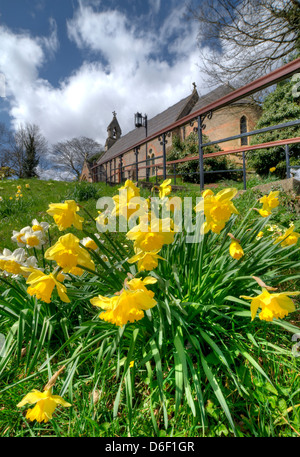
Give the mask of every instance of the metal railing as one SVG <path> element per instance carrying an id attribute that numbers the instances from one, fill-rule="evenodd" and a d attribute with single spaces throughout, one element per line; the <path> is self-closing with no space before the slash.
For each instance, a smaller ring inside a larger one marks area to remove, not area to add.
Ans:
<path id="1" fill-rule="evenodd" d="M 295 144 L 300 142 L 300 137 L 288 138 L 271 142 L 248 146 L 248 145 L 227 151 L 214 152 L 209 154 L 204 154 L 203 148 L 225 142 L 238 139 L 247 138 L 251 136 L 266 132 L 300 125 L 300 120 L 293 121 L 248 132 L 237 135 L 203 143 L 203 132 L 205 129 L 204 119 L 211 119 L 214 111 L 227 106 L 237 101 L 289 77 L 300 70 L 300 57 L 286 65 L 252 82 L 241 88 L 236 90 L 214 102 L 182 118 L 178 121 L 153 134 L 103 162 L 95 165 L 92 169 L 93 177 L 96 178 L 99 168 L 104 175 L 106 184 L 118 184 L 128 178 L 139 181 L 139 175 L 141 170 L 150 169 L 154 167 L 155 171 L 156 183 L 158 180 L 158 170 L 162 170 L 160 175 L 165 180 L 167 176 L 167 168 L 173 165 L 173 174 L 176 184 L 176 165 L 182 162 L 199 160 L 199 172 L 198 170 L 201 191 L 204 187 L 204 175 L 210 173 L 221 173 L 234 172 L 243 173 L 244 189 L 246 189 L 246 161 L 245 152 L 253 150 L 264 149 L 276 146 L 281 146 L 285 148 L 286 168 L 286 176 L 290 178 L 290 168 L 300 168 L 297 166 L 290 166 L 290 145 Z M 172 131 L 189 123 L 193 125 L 196 121 L 197 125 L 194 130 L 198 135 L 198 155 L 172 161 L 167 161 L 166 146 L 169 137 Z M 238 153 L 242 153 L 242 168 L 230 170 L 218 170 L 204 171 L 204 159 L 210 158 Z M 162 154 L 153 158 L 147 158 L 144 160 L 138 160 L 139 153 L 141 146 L 158 138 L 162 147 Z M 123 157 L 126 153 L 134 151 L 136 161 L 129 164 L 123 164 Z M 119 163 L 116 167 L 111 165 L 116 162 L 118 158 Z M 159 159 L 163 159 L 161 163 L 156 162 Z M 150 160 L 155 162 L 149 165 Z M 147 176 L 152 173 L 146 173 Z"/>

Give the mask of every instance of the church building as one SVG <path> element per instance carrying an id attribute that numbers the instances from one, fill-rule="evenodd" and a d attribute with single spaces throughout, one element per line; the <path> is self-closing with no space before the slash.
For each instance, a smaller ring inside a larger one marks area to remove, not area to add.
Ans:
<path id="1" fill-rule="evenodd" d="M 117 113 L 113 112 L 113 118 L 107 129 L 107 137 L 105 145 L 105 152 L 95 161 L 91 163 L 85 163 L 82 171 L 81 180 L 86 180 L 92 182 L 105 181 L 118 184 L 123 179 L 136 180 L 136 156 L 134 146 L 147 137 L 152 136 L 168 126 L 234 91 L 230 85 L 223 85 L 202 96 L 199 96 L 195 83 L 193 89 L 189 95 L 167 109 L 150 119 L 137 113 L 139 120 L 135 122 L 136 127 L 123 136 L 117 117 Z M 215 111 L 210 119 L 206 118 L 204 134 L 212 141 L 237 135 L 253 130 L 261 114 L 261 108 L 250 99 L 243 99 Z M 158 136 L 141 146 L 138 153 L 139 166 L 138 173 L 138 179 L 144 179 L 151 176 L 162 174 L 161 162 L 162 150 L 162 139 Z M 193 126 L 190 122 L 170 131 L 167 137 L 166 154 L 172 146 L 172 139 L 175 134 L 183 141 L 197 126 L 197 121 Z M 248 144 L 248 138 L 242 138 L 219 144 L 224 151 L 234 149 Z"/>

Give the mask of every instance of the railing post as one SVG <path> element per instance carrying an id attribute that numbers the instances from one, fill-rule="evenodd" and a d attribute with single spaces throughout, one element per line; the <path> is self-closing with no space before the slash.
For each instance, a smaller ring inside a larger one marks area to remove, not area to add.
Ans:
<path id="1" fill-rule="evenodd" d="M 176 163 L 173 164 L 174 178 L 174 185 L 176 185 Z"/>
<path id="2" fill-rule="evenodd" d="M 107 163 L 106 161 L 105 168 L 105 178 L 106 186 L 108 182 L 107 175 Z"/>
<path id="3" fill-rule="evenodd" d="M 109 182 L 111 186 L 112 183 L 112 161 L 109 162 L 110 166 L 110 177 Z"/>
<path id="4" fill-rule="evenodd" d="M 119 163 L 120 173 L 120 183 L 122 183 L 123 179 L 123 157 L 121 154 Z"/>
<path id="5" fill-rule="evenodd" d="M 201 116 L 198 116 L 198 132 L 199 152 L 199 170 L 200 186 L 200 190 L 201 192 L 204 188 L 204 175 L 203 156 L 203 150 L 202 145 L 203 141 L 202 134 L 202 128 L 203 124 Z"/>
<path id="6" fill-rule="evenodd" d="M 138 169 L 139 171 L 138 166 L 138 159 L 139 149 L 137 146 L 135 149 L 136 165 L 136 182 L 138 182 L 138 174 L 139 172 Z"/>
<path id="7" fill-rule="evenodd" d="M 287 178 L 288 180 L 291 176 L 290 175 L 290 169 L 289 152 L 289 146 L 287 143 L 285 146 L 286 165 L 286 172 Z"/>
<path id="8" fill-rule="evenodd" d="M 244 190 L 248 189 L 247 188 L 246 177 L 246 161 L 245 152 L 242 152 L 243 162 L 243 180 Z"/>
<path id="9" fill-rule="evenodd" d="M 158 178 L 157 171 L 158 167 L 156 165 L 155 168 L 155 172 L 156 180 L 156 184 L 158 184 Z"/>
<path id="10" fill-rule="evenodd" d="M 163 178 L 165 181 L 167 173 L 166 172 L 166 139 L 165 134 L 164 132 L 162 136 L 163 150 Z"/>

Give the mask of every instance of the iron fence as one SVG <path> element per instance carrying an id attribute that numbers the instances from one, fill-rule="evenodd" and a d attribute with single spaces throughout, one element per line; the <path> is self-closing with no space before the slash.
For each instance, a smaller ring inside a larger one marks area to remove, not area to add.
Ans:
<path id="1" fill-rule="evenodd" d="M 204 154 L 204 148 L 233 140 L 241 139 L 267 132 L 300 125 L 300 120 L 288 122 L 220 139 L 203 143 L 203 132 L 206 127 L 204 123 L 205 119 L 211 119 L 215 110 L 228 106 L 237 101 L 289 77 L 300 70 L 300 57 L 286 65 L 240 88 L 193 113 L 186 116 L 165 128 L 149 136 L 117 155 L 100 164 L 96 164 L 92 169 L 94 180 L 101 174 L 107 184 L 118 184 L 129 178 L 139 181 L 139 175 L 142 170 L 150 170 L 146 174 L 146 179 L 149 179 L 149 175 L 155 176 L 156 184 L 158 181 L 158 177 L 167 178 L 167 171 L 172 166 L 172 174 L 175 185 L 177 176 L 176 170 L 177 164 L 197 160 L 199 164 L 199 174 L 200 190 L 204 188 L 205 174 L 234 172 L 243 174 L 244 190 L 247 186 L 246 175 L 247 171 L 246 152 L 260 149 L 264 149 L 279 146 L 284 148 L 286 164 L 286 175 L 288 179 L 291 175 L 291 168 L 300 168 L 300 166 L 290 166 L 290 146 L 300 143 L 300 137 L 291 138 L 237 148 L 227 151 L 223 151 Z M 197 122 L 197 125 L 194 129 L 198 136 L 198 155 L 171 161 L 167 161 L 166 145 L 172 131 L 189 123 L 193 126 Z M 226 170 L 216 170 L 204 171 L 204 159 L 242 153 L 242 168 Z M 162 148 L 162 154 L 151 159 L 153 163 L 149 163 L 149 158 L 140 161 L 138 157 L 141 146 L 158 137 Z M 123 156 L 132 150 L 135 155 L 135 161 L 129 164 L 123 164 Z M 158 159 L 162 159 L 161 163 L 157 163 Z M 118 165 L 113 166 L 118 159 Z M 152 169 L 156 170 L 151 173 Z"/>

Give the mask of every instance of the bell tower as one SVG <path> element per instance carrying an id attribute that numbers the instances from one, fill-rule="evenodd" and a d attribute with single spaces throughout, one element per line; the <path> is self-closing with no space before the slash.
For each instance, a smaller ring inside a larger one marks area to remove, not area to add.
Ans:
<path id="1" fill-rule="evenodd" d="M 116 117 L 116 113 L 114 110 L 113 114 L 113 118 L 107 128 L 108 135 L 107 138 L 105 145 L 105 150 L 107 151 L 121 136 L 122 132 L 120 126 Z"/>

